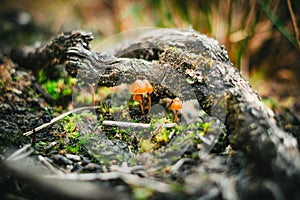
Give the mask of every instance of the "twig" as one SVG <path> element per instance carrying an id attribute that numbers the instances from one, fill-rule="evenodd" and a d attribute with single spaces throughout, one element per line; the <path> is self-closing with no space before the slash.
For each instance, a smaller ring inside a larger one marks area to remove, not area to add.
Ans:
<path id="1" fill-rule="evenodd" d="M 297 23 L 296 18 L 294 14 L 290 0 L 287 0 L 287 3 L 288 7 L 291 17 L 293 26 L 295 33 L 296 40 L 298 45 L 298 49 L 300 49 L 300 41 L 299 34 L 299 30 L 297 26 Z"/>
<path id="2" fill-rule="evenodd" d="M 176 176 L 177 174 L 178 176 L 179 172 L 180 169 L 183 165 L 184 164 L 188 162 L 191 162 L 191 159 L 189 158 L 182 158 L 174 164 L 171 168 L 170 170 L 171 174 Z"/>
<path id="3" fill-rule="evenodd" d="M 111 165 L 109 168 L 111 172 L 119 172 L 131 174 L 134 174 L 134 172 L 140 170 L 144 170 L 144 166 L 143 165 L 127 166 L 129 165 L 125 162 L 123 162 L 121 166 L 117 165 Z"/>
<path id="4" fill-rule="evenodd" d="M 102 125 L 113 126 L 117 126 L 123 128 L 142 128 L 147 129 L 151 127 L 151 125 L 150 124 L 140 123 L 127 122 L 119 121 L 104 120 L 102 124 Z M 171 128 L 176 126 L 176 123 L 170 123 L 166 124 L 162 124 L 162 127 Z"/>
<path id="5" fill-rule="evenodd" d="M 38 155 L 38 160 L 48 169 L 49 169 L 50 172 L 56 174 L 63 174 L 63 172 L 54 167 L 55 166 L 51 163 L 44 157 L 40 155 Z"/>
<path id="6" fill-rule="evenodd" d="M 144 187 L 160 192 L 164 193 L 171 192 L 171 186 L 168 184 L 161 182 L 159 182 L 149 178 L 142 178 L 135 175 L 119 172 L 108 172 L 106 173 L 95 173 L 75 174 L 76 173 L 61 175 L 46 175 L 47 178 L 59 179 L 62 180 L 83 181 L 88 181 L 99 180 L 106 181 L 111 180 L 120 179 L 127 183 L 128 184 L 132 185 L 136 185 Z"/>
<path id="7" fill-rule="evenodd" d="M 73 113 L 84 110 L 89 109 L 96 109 L 100 107 L 101 106 L 89 106 L 85 107 L 81 107 L 73 109 L 54 118 L 49 122 L 41 125 L 41 126 L 38 127 L 33 129 L 33 130 L 23 133 L 24 136 L 28 136 L 34 133 L 35 132 L 37 132 L 51 125 L 67 116 Z"/>
<path id="8" fill-rule="evenodd" d="M 32 147 L 31 149 L 31 144 L 26 144 L 28 145 L 24 145 L 21 149 L 19 149 L 9 156 L 6 160 L 9 161 L 13 161 L 21 159 L 26 157 L 32 153 L 33 151 Z"/>
<path id="9" fill-rule="evenodd" d="M 51 125 L 69 115 L 76 112 L 88 109 L 96 109 L 100 107 L 101 106 L 89 106 L 85 107 L 81 107 L 73 109 L 54 118 L 49 122 L 37 127 L 30 131 L 23 133 L 24 136 L 28 136 L 45 128 Z M 150 128 L 150 124 L 138 123 L 125 122 L 121 121 L 116 121 L 104 120 L 102 124 L 104 125 L 111 126 L 118 126 L 124 128 Z M 168 124 L 163 124 L 163 127 L 169 128 L 177 126 L 176 125 L 176 123 L 170 123 Z"/>

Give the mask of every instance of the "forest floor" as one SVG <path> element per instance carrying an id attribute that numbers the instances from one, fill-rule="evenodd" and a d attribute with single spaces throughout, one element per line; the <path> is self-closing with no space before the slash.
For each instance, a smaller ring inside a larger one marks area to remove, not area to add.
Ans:
<path id="1" fill-rule="evenodd" d="M 152 155 L 146 153 L 149 148 L 153 148 L 153 144 L 147 140 L 143 141 L 143 154 L 135 159 L 130 159 L 133 151 L 138 155 L 137 146 L 142 145 L 136 141 L 137 136 L 127 138 L 126 131 L 109 127 L 99 126 L 100 122 L 111 119 L 112 111 L 105 106 L 99 107 L 103 110 L 85 110 L 67 117 L 26 138 L 23 133 L 30 131 L 39 126 L 47 123 L 57 116 L 67 111 L 72 103 L 72 94 L 68 92 L 55 98 L 55 94 L 70 90 L 66 77 L 62 77 L 64 67 L 57 68 L 58 78 L 67 82 L 56 82 L 54 87 L 41 74 L 28 69 L 29 66 L 20 66 L 12 61 L 9 56 L 9 41 L 3 41 L 0 46 L 5 46 L 0 57 L 0 153 L 1 161 L 12 161 L 7 164 L 0 163 L 0 173 L 1 199 L 38 199 L 46 196 L 50 199 L 59 197 L 65 199 L 84 198 L 97 199 L 101 194 L 103 199 L 121 198 L 126 199 L 175 199 L 203 197 L 209 199 L 248 199 L 260 197 L 273 198 L 281 198 L 282 194 L 277 192 L 276 184 L 269 180 L 260 180 L 257 176 L 244 180 L 251 168 L 245 164 L 247 163 L 241 151 L 233 151 L 230 147 L 201 159 L 194 149 L 199 146 L 184 134 L 180 135 L 182 141 L 171 143 L 168 148 L 179 147 L 180 158 L 169 155 L 164 158 L 161 152 L 157 151 L 157 156 L 162 159 L 154 161 Z M 258 72 L 254 72 L 249 81 L 253 88 L 262 98 L 264 103 L 274 110 L 281 126 L 286 130 L 299 135 L 300 129 L 300 87 L 298 74 L 288 70 L 279 70 L 274 73 L 274 78 L 267 79 Z M 184 133 L 184 127 L 173 127 L 160 132 L 171 137 L 174 132 L 179 134 Z M 96 151 L 102 148 L 107 153 L 107 157 Z M 57 178 L 62 174 L 66 175 L 61 182 Z M 132 152 L 124 149 L 132 144 Z M 49 89 L 55 87 L 59 89 L 55 93 Z M 75 173 L 83 176 L 66 176 Z M 154 132 L 160 131 L 158 127 L 154 127 Z M 46 180 L 39 177 L 46 174 Z M 62 187 L 65 192 L 59 192 Z M 202 129 L 205 133 L 205 125 Z"/>

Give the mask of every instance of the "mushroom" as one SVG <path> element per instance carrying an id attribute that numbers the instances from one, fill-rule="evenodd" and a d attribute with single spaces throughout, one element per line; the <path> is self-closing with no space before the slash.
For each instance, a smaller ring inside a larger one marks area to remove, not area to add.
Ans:
<path id="1" fill-rule="evenodd" d="M 145 84 L 147 88 L 147 92 L 148 104 L 147 109 L 148 107 L 148 111 L 150 111 L 151 105 L 151 96 L 150 95 L 153 91 L 153 87 L 147 79 L 144 79 L 143 81 Z"/>
<path id="2" fill-rule="evenodd" d="M 133 95 L 133 100 L 138 101 L 139 101 L 141 109 L 142 114 L 144 114 L 143 98 L 143 94 L 146 94 L 147 92 L 147 87 L 145 83 L 141 80 L 140 81 L 139 79 L 132 83 L 132 84 L 130 88 L 130 90 Z"/>
<path id="3" fill-rule="evenodd" d="M 178 114 L 179 110 L 183 109 L 182 108 L 182 104 L 179 98 L 175 98 L 172 103 L 171 106 L 171 111 L 172 109 L 175 113 L 174 119 L 174 123 L 176 123 L 178 119 Z"/>

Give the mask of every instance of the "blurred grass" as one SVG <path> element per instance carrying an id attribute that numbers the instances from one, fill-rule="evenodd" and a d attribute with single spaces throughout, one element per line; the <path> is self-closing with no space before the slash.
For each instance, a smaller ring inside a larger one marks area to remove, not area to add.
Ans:
<path id="1" fill-rule="evenodd" d="M 186 29 L 191 28 L 216 39 L 227 48 L 231 60 L 234 64 L 243 74 L 248 79 L 253 82 L 257 80 L 251 80 L 252 74 L 260 71 L 263 72 L 263 78 L 283 80 L 290 84 L 299 84 L 300 70 L 299 48 L 298 46 L 300 38 L 296 33 L 298 29 L 300 8 L 300 4 L 295 0 L 213 0 L 209 1 L 205 0 L 184 1 L 180 0 L 89 0 L 82 1 L 78 0 L 46 0 L 42 1 L 36 0 L 2 0 L 1 11 L 2 12 L 10 8 L 19 8 L 30 13 L 36 23 L 42 26 L 53 34 L 73 29 L 81 29 L 94 32 L 96 39 L 93 44 L 97 45 L 106 38 L 117 33 L 135 28 L 152 27 L 173 28 L 173 27 Z M 282 73 L 282 69 L 288 70 L 288 73 Z M 294 12 L 294 18 L 291 16 Z"/>
<path id="2" fill-rule="evenodd" d="M 278 0 L 214 0 L 210 1 L 204 0 L 185 1 L 179 0 L 116 0 L 108 1 L 88 0 L 84 1 L 76 0 L 46 0 L 42 1 L 34 0 L 11 0 L 2 2 L 2 11 L 11 7 L 27 10 L 33 17 L 34 21 L 48 27 L 47 28 L 53 33 L 79 28 L 92 31 L 100 38 L 105 38 L 111 35 L 134 28 L 147 27 L 156 27 L 169 28 L 173 27 L 182 28 L 191 28 L 215 38 L 227 47 L 232 61 L 247 77 L 249 74 L 249 59 L 260 50 L 266 41 L 274 39 L 279 36 L 283 40 L 287 39 L 286 45 L 289 49 L 292 44 L 297 50 L 297 39 L 294 32 L 286 1 Z M 294 0 L 291 3 L 295 13 L 300 13 L 300 6 Z M 276 31 L 280 33 L 275 35 Z"/>

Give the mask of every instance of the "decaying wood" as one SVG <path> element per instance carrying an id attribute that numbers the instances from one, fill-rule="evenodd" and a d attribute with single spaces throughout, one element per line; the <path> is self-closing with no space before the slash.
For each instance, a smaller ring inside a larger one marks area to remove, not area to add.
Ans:
<path id="1" fill-rule="evenodd" d="M 130 83 L 137 78 L 148 79 L 155 87 L 154 98 L 173 97 L 177 96 L 184 100 L 197 99 L 200 105 L 208 114 L 218 118 L 226 125 L 231 146 L 236 149 L 242 150 L 245 154 L 256 166 L 254 172 L 267 177 L 273 177 L 277 180 L 279 185 L 291 184 L 290 190 L 296 187 L 300 180 L 300 156 L 297 141 L 292 135 L 280 129 L 277 125 L 273 112 L 262 103 L 258 95 L 254 92 L 249 84 L 236 69 L 230 61 L 224 47 L 220 46 L 216 41 L 193 31 L 168 29 L 155 31 L 124 43 L 109 52 L 94 52 L 87 48 L 91 38 L 89 34 L 79 32 L 66 34 L 53 39 L 46 47 L 28 54 L 30 59 L 43 55 L 51 54 L 50 60 L 42 62 L 49 64 L 54 57 L 61 62 L 65 61 L 67 70 L 69 74 L 92 84 L 109 87 L 124 83 Z M 76 41 L 71 45 L 65 45 L 70 41 Z M 78 42 L 75 38 L 81 38 Z M 47 51 L 50 49 L 55 52 Z"/>
<path id="2" fill-rule="evenodd" d="M 28 151 L 31 147 L 26 146 L 26 148 L 21 150 L 23 153 L 19 151 L 19 156 L 4 163 L 1 162 L 0 169 L 0 173 L 2 177 L 9 175 L 20 178 L 27 181 L 25 183 L 23 181 L 18 183 L 20 187 L 24 187 L 24 183 L 25 184 L 27 188 L 29 184 L 32 188 L 36 188 L 40 193 L 31 195 L 36 197 L 34 198 L 41 199 L 96 199 L 130 199 L 129 195 L 121 192 L 115 191 L 112 189 L 103 185 L 95 184 L 83 180 L 76 179 L 78 180 L 71 180 L 68 176 L 69 180 L 63 179 L 64 176 L 62 172 L 56 169 L 54 174 L 49 171 L 45 166 L 41 167 L 41 163 L 39 163 L 32 157 L 27 156 L 29 155 L 24 155 L 24 151 Z M 130 178 L 125 176 L 129 181 L 133 181 Z M 54 176 L 51 178 L 44 178 L 48 176 Z M 26 191 L 31 193 L 31 190 Z M 32 148 L 31 151 L 35 151 Z M 56 175 L 58 177 L 53 177 Z"/>
<path id="3" fill-rule="evenodd" d="M 67 70 L 71 69 L 71 75 L 75 70 L 80 75 L 79 77 L 92 82 L 96 82 L 100 85 L 111 86 L 118 84 L 132 82 L 136 77 L 146 78 L 152 82 L 169 85 L 177 85 L 169 91 L 179 97 L 187 90 L 186 77 L 193 79 L 192 87 L 187 89 L 192 89 L 198 99 L 200 106 L 208 111 L 213 104 L 225 102 L 214 102 L 213 95 L 217 96 L 221 93 L 214 94 L 209 88 L 221 88 L 217 92 L 222 91 L 225 100 L 227 113 L 225 123 L 230 135 L 229 135 L 232 146 L 236 148 L 241 149 L 252 159 L 262 166 L 270 166 L 271 169 L 265 169 L 268 173 L 273 170 L 275 175 L 280 171 L 289 176 L 299 175 L 300 169 L 300 158 L 296 141 L 290 134 L 283 131 L 277 127 L 273 112 L 265 106 L 263 104 L 257 95 L 230 62 L 226 53 L 215 41 L 193 31 L 185 31 L 173 30 L 169 31 L 156 31 L 134 41 L 115 50 L 115 56 L 130 57 L 123 52 L 129 52 L 131 57 L 148 57 L 152 59 L 154 58 L 148 55 L 155 51 L 159 56 L 158 60 L 152 60 L 148 61 L 143 59 L 129 58 L 119 58 L 105 54 L 93 52 L 82 48 L 75 47 L 68 49 Z M 208 71 L 205 61 L 209 60 L 213 64 Z M 168 96 L 168 93 L 163 93 L 156 94 L 162 97 Z M 182 99 L 187 100 L 186 95 Z M 212 103 L 207 107 L 208 102 Z M 175 69 L 177 73 L 172 73 Z"/>
<path id="4" fill-rule="evenodd" d="M 52 66 L 58 64 L 62 64 L 65 62 L 67 54 L 67 49 L 74 46 L 79 45 L 83 48 L 90 49 L 89 42 L 94 39 L 91 33 L 86 33 L 79 31 L 73 31 L 71 32 L 67 32 L 57 36 L 49 41 L 46 45 L 38 47 L 28 47 L 20 49 L 16 49 L 11 52 L 11 58 L 17 62 L 21 66 L 25 68 L 29 68 L 34 71 L 37 71 L 45 67 Z"/>

